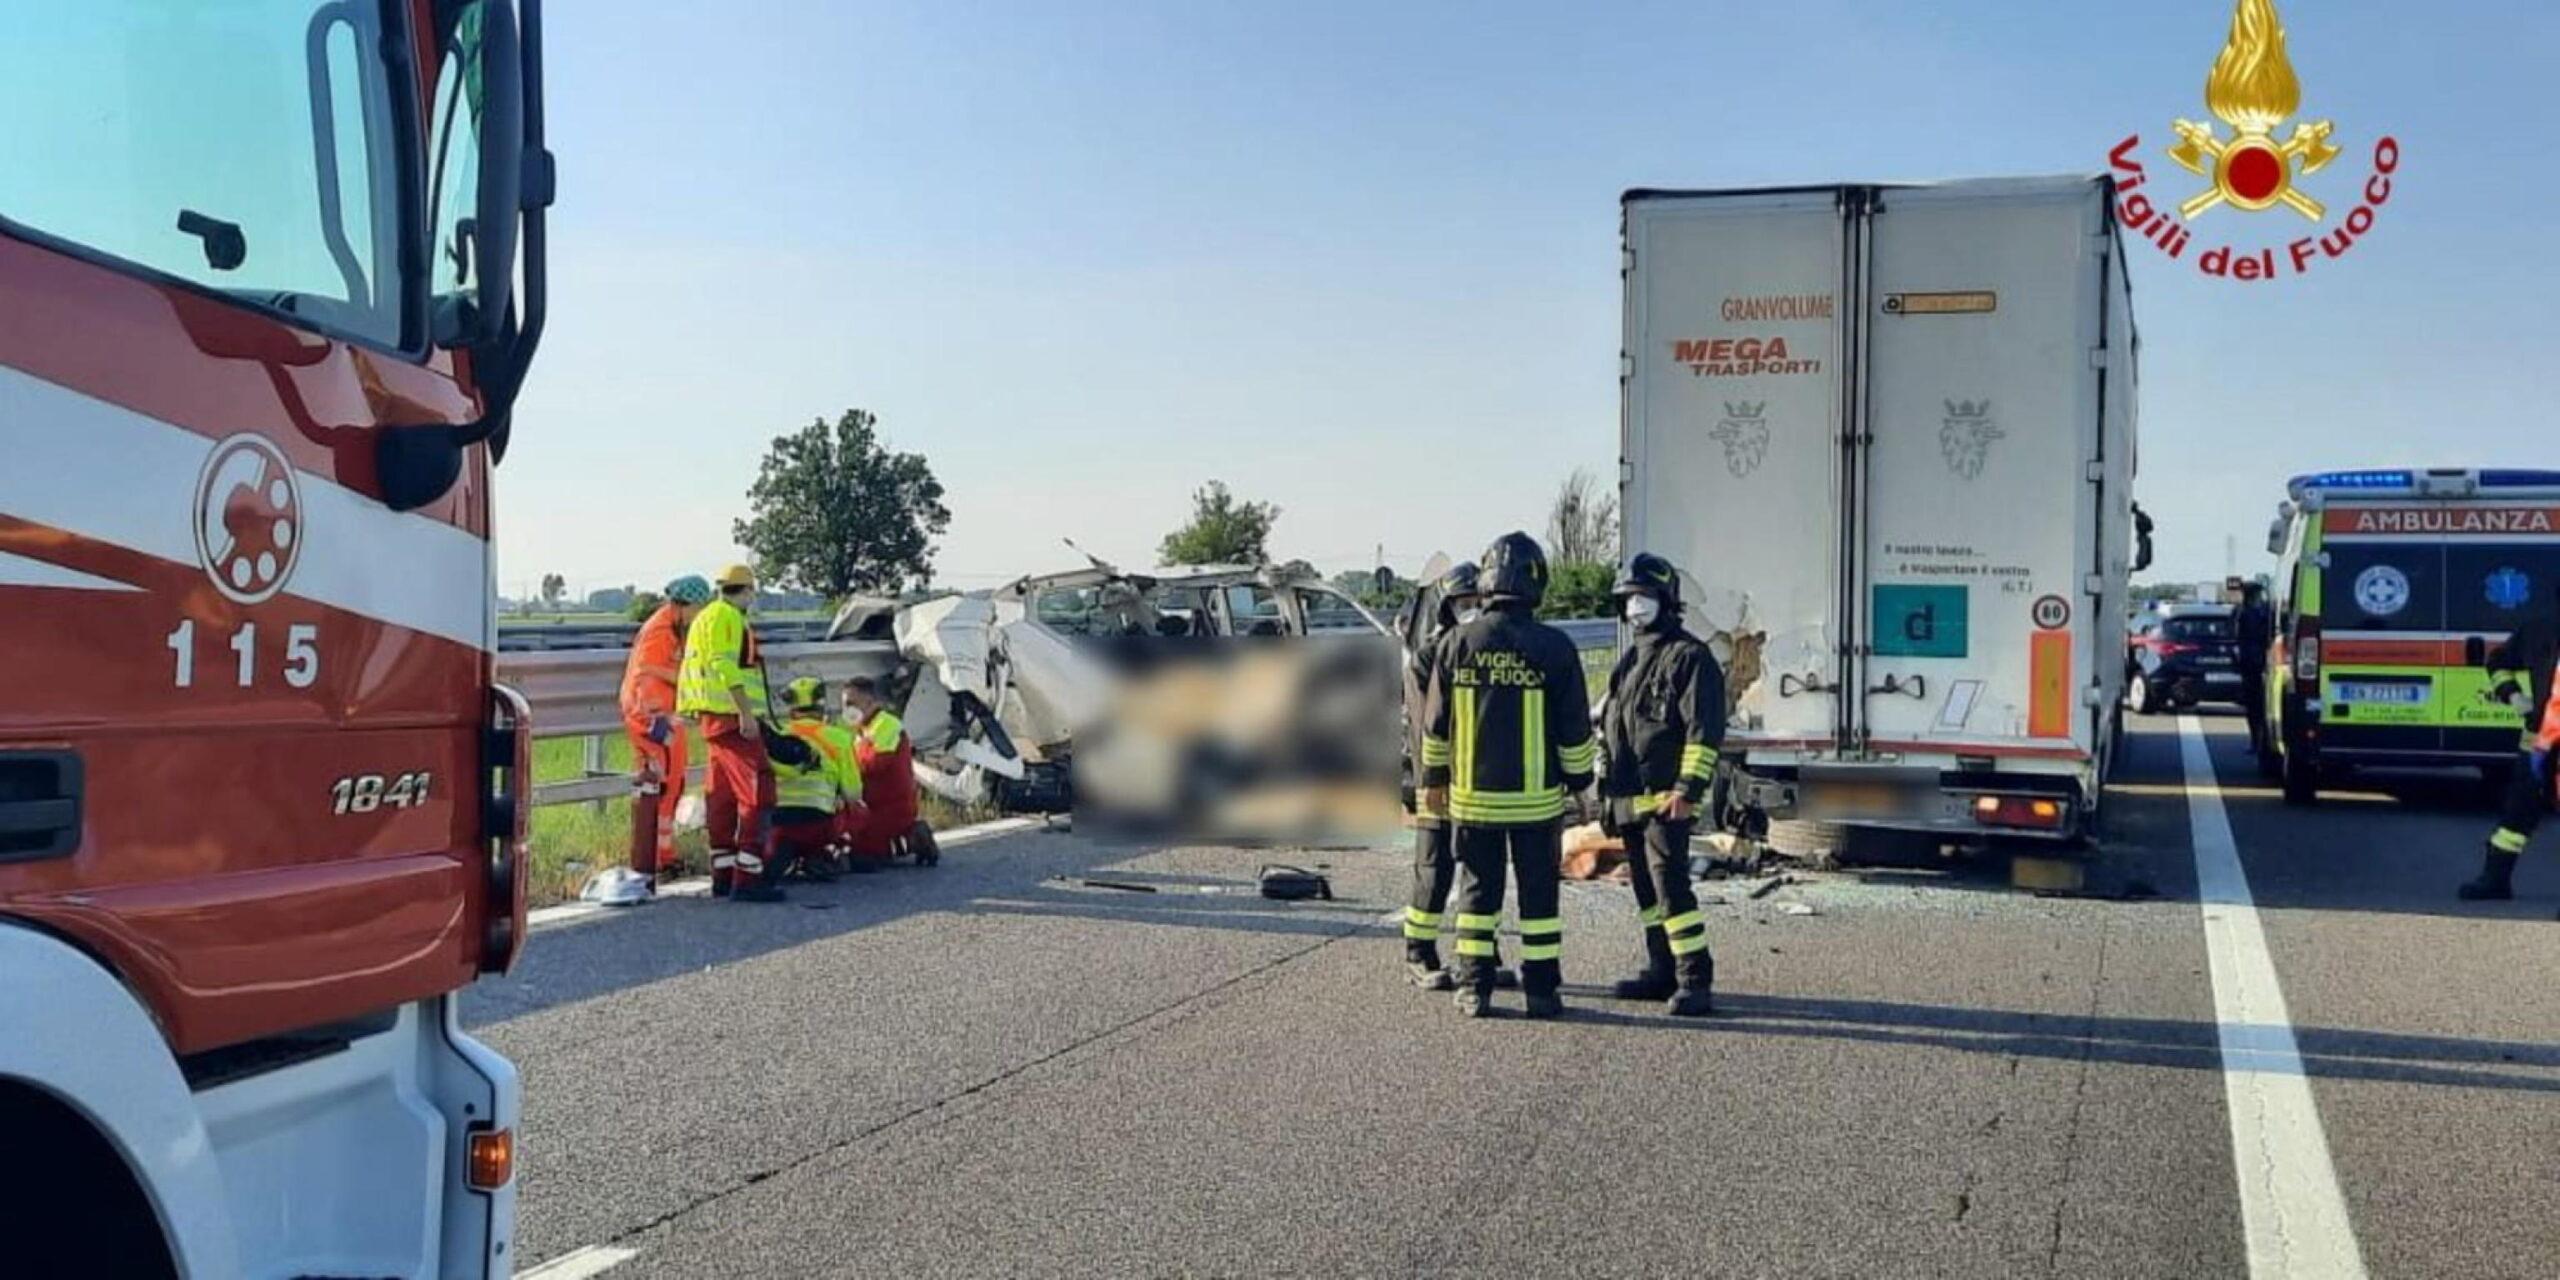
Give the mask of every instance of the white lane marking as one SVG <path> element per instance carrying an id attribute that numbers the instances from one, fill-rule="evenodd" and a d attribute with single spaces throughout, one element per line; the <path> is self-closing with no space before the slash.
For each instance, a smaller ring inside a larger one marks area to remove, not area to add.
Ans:
<path id="1" fill-rule="evenodd" d="M 2236 1173 L 2250 1274 L 2256 1280 L 2362 1280 L 2365 1270 L 2271 956 L 2225 810 L 2202 726 L 2192 715 L 2178 717 L 2182 759 L 2205 938 L 2208 949 Z"/>
<path id="2" fill-rule="evenodd" d="M 8 553 L 0 553 L 0 586 L 17 587 L 34 587 L 119 592 L 138 592 L 142 589 L 131 584 L 84 573 L 44 561 Z"/>
<path id="3" fill-rule="evenodd" d="M 515 1280 L 586 1280 L 637 1256 L 640 1251 L 636 1248 L 614 1245 L 589 1245 L 563 1254 L 516 1274 Z"/>
<path id="4" fill-rule="evenodd" d="M 1040 819 L 1018 817 L 992 820 L 936 833 L 936 846 L 946 849 L 960 847 L 1019 832 L 1040 828 Z M 528 912 L 528 926 L 538 929 L 624 912 L 631 909 L 584 902 L 570 902 Z M 694 877 L 659 886 L 659 898 L 702 896 L 710 892 L 708 877 Z"/>

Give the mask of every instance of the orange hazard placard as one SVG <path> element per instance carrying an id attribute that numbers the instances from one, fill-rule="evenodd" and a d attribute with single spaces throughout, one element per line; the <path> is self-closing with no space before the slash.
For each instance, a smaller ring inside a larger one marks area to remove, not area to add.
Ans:
<path id="1" fill-rule="evenodd" d="M 2040 738 L 2064 738 L 2071 733 L 2072 635 L 2065 631 L 2038 631 L 2031 636 L 2028 735 Z"/>

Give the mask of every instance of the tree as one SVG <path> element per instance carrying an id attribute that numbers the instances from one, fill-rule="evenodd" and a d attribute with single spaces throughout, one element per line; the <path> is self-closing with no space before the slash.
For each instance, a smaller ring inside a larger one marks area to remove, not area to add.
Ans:
<path id="1" fill-rule="evenodd" d="M 1409 601 L 1418 589 L 1418 583 L 1398 575 L 1389 574 L 1389 585 L 1381 591 L 1375 570 L 1351 570 L 1336 574 L 1330 581 L 1331 586 L 1375 612 L 1392 613 Z"/>
<path id="2" fill-rule="evenodd" d="M 849 408 L 832 425 L 820 418 L 793 434 L 776 437 L 748 494 L 751 516 L 733 523 L 733 539 L 753 554 L 762 583 L 777 592 L 806 591 L 836 602 L 856 593 L 896 594 L 910 585 L 930 582 L 933 539 L 947 528 L 951 514 L 943 504 L 944 491 L 921 454 L 892 452 L 878 434 L 875 414 Z"/>
<path id="3" fill-rule="evenodd" d="M 1550 582 L 1537 611 L 1539 617 L 1553 619 L 1582 619 L 1611 617 L 1614 611 L 1610 592 L 1615 580 L 1615 571 L 1610 564 L 1589 561 L 1552 563 Z"/>
<path id="4" fill-rule="evenodd" d="M 658 593 L 650 591 L 640 591 L 633 594 L 624 609 L 625 616 L 632 622 L 644 622 L 657 611 L 663 600 Z"/>
<path id="5" fill-rule="evenodd" d="M 1554 502 L 1548 524 L 1546 549 L 1551 561 L 1559 565 L 1591 563 L 1614 566 L 1619 558 L 1618 496 L 1613 490 L 1604 489 L 1588 469 L 1577 467 L 1563 483 Z"/>
<path id="6" fill-rule="evenodd" d="M 1161 562 L 1168 565 L 1233 563 L 1260 564 L 1269 562 L 1265 542 L 1281 511 L 1276 505 L 1239 500 L 1222 481 L 1212 480 L 1194 494 L 1194 512 L 1188 524 L 1163 538 L 1159 554 Z"/>
<path id="7" fill-rule="evenodd" d="M 545 609 L 556 612 L 566 589 L 566 582 L 564 577 L 556 572 L 543 575 L 540 584 L 540 597 Z"/>

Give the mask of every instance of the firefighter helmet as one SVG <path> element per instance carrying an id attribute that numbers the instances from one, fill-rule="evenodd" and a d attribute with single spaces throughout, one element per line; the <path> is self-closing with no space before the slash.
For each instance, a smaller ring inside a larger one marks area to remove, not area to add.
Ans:
<path id="1" fill-rule="evenodd" d="M 1481 556 L 1480 580 L 1485 594 L 1491 598 L 1516 600 L 1534 607 L 1542 600 L 1549 576 L 1545 553 L 1536 540 L 1524 532 L 1514 531 L 1497 538 Z"/>
<path id="2" fill-rule="evenodd" d="M 1635 594 L 1650 594 L 1666 608 L 1677 608 L 1680 603 L 1679 573 L 1664 557 L 1648 552 L 1632 556 L 1612 589 L 1613 597 L 1622 598 Z"/>
<path id="3" fill-rule="evenodd" d="M 1456 625 L 1460 602 L 1478 598 L 1482 594 L 1478 567 L 1473 562 L 1462 562 L 1445 571 L 1432 585 L 1434 600 L 1434 619 L 1439 627 Z"/>

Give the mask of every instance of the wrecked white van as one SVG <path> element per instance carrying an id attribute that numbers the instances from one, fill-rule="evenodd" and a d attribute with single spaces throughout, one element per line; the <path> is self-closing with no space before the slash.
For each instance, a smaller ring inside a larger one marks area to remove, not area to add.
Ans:
<path id="1" fill-rule="evenodd" d="M 830 628 L 830 640 L 884 641 L 881 680 L 916 744 L 919 783 L 957 801 L 1013 813 L 1093 812 L 1194 824 L 1279 780 L 1342 779 L 1391 800 L 1396 757 L 1394 647 L 1387 625 L 1305 566 L 1206 565 L 1127 573 L 1097 559 L 1088 566 L 902 607 L 871 599 L 848 603 Z"/>

